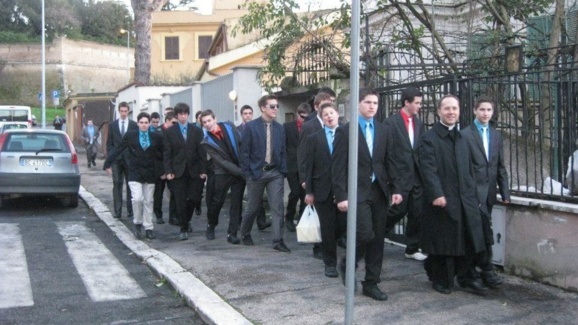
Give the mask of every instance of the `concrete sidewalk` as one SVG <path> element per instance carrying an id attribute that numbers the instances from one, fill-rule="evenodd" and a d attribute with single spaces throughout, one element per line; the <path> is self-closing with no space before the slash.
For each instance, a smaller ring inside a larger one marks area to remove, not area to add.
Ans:
<path id="1" fill-rule="evenodd" d="M 270 230 L 260 231 L 253 229 L 254 246 L 233 245 L 226 243 L 226 230 L 228 223 L 228 204 L 223 209 L 215 240 L 209 241 L 204 237 L 207 224 L 205 206 L 201 216 L 193 216 L 193 232 L 187 241 L 178 241 L 179 228 L 167 223 L 155 226 L 156 239 L 149 241 L 138 241 L 131 236 L 132 220 L 126 219 L 126 208 L 120 221 L 113 218 L 108 210 L 112 208 L 112 178 L 102 170 L 103 160 L 97 159 L 98 167 L 87 168 L 83 149 L 79 148 L 83 189 L 81 196 L 125 244 L 161 275 L 166 278 L 201 315 L 209 324 L 342 324 L 344 317 L 345 290 L 339 278 L 325 278 L 322 260 L 313 259 L 311 245 L 298 244 L 294 233 L 285 232 L 285 242 L 293 253 L 285 254 L 272 250 Z M 505 283 L 497 290 L 492 290 L 484 295 L 475 295 L 457 288 L 451 295 L 443 295 L 433 291 L 420 262 L 405 259 L 403 248 L 386 244 L 382 281 L 379 286 L 390 296 L 388 301 L 378 302 L 356 293 L 354 323 L 359 324 L 551 324 L 576 324 L 578 317 L 578 294 L 570 293 L 548 286 L 505 275 Z M 168 199 L 163 206 L 166 222 L 168 218 Z M 359 265 L 358 278 L 363 279 L 363 265 Z"/>

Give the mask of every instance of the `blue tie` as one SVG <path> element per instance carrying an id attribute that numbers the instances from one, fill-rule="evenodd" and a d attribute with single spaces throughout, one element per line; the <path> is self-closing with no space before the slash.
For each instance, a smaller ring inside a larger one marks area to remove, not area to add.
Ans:
<path id="1" fill-rule="evenodd" d="M 186 127 L 182 129 L 183 137 L 186 142 L 187 136 L 187 129 Z"/>
<path id="2" fill-rule="evenodd" d="M 143 150 L 146 150 L 148 147 L 148 134 L 146 133 L 141 133 L 141 146 Z"/>

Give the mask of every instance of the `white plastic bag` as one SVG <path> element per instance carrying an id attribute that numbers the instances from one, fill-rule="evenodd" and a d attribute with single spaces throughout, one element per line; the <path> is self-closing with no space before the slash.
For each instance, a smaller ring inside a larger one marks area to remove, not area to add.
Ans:
<path id="1" fill-rule="evenodd" d="M 304 211 L 296 228 L 297 235 L 297 239 L 299 243 L 318 243 L 322 241 L 321 236 L 320 224 L 318 215 L 316 211 L 312 205 L 307 205 Z"/>

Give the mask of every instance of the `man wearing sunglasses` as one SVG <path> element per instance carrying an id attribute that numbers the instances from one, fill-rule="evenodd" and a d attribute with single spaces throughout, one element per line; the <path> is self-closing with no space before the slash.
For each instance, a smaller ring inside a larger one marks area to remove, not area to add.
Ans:
<path id="1" fill-rule="evenodd" d="M 287 173 L 285 138 L 285 132 L 283 126 L 274 120 L 277 116 L 279 107 L 276 96 L 266 95 L 259 99 L 258 104 L 262 112 L 261 117 L 247 123 L 243 136 L 240 151 L 240 165 L 246 180 L 247 186 L 248 204 L 242 216 L 241 231 L 243 245 L 254 245 L 251 235 L 252 226 L 262 205 L 262 199 L 265 188 L 267 189 L 267 195 L 272 218 L 273 240 L 273 249 L 290 254 L 290 250 L 285 244 L 283 238 L 284 219 L 283 215 L 284 179 Z"/>

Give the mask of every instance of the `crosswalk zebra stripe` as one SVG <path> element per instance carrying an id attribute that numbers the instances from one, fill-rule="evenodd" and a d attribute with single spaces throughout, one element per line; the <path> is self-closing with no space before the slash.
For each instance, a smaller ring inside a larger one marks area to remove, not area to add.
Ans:
<path id="1" fill-rule="evenodd" d="M 106 247 L 95 234 L 84 225 L 74 222 L 58 222 L 57 225 L 59 232 L 64 239 L 68 252 L 71 257 L 76 268 L 79 273 L 91 299 L 96 302 L 101 301 L 106 301 L 130 299 L 146 297 L 146 293 L 142 289 L 123 266 Z"/>
<path id="2" fill-rule="evenodd" d="M 34 305 L 32 290 L 24 248 L 19 228 L 17 224 L 0 224 L 0 308 L 6 308 L 30 306 Z"/>

